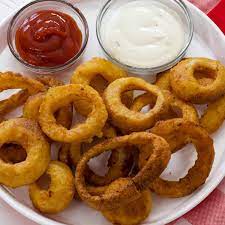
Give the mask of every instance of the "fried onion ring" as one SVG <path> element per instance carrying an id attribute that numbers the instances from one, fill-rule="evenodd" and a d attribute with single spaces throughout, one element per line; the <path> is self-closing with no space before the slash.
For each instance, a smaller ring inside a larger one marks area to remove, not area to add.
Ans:
<path id="1" fill-rule="evenodd" d="M 94 208 L 101 211 L 114 209 L 130 202 L 136 200 L 141 197 L 142 191 L 148 188 L 150 184 L 154 179 L 160 175 L 167 165 L 170 159 L 170 150 L 168 145 L 166 141 L 160 137 L 146 132 L 140 132 L 138 133 L 134 133 L 125 136 L 113 138 L 105 141 L 95 146 L 85 153 L 79 162 L 77 166 L 75 177 L 75 182 L 76 188 L 81 199 Z M 85 178 L 85 173 L 87 166 L 88 161 L 92 158 L 97 156 L 104 152 L 109 150 L 114 151 L 119 148 L 124 147 L 124 150 L 130 150 L 129 148 L 125 148 L 125 146 L 129 146 L 132 145 L 149 145 L 149 149 L 152 153 L 148 160 L 147 164 L 132 178 L 120 178 L 111 183 L 106 189 L 102 195 L 96 196 L 90 194 L 86 185 Z"/>
<path id="2" fill-rule="evenodd" d="M 29 195 L 34 207 L 43 213 L 58 213 L 64 210 L 71 202 L 73 198 L 75 190 L 74 183 L 74 178 L 72 172 L 69 167 L 65 164 L 61 162 L 57 161 L 51 161 L 46 172 L 46 174 L 50 177 L 51 181 L 48 189 L 46 190 L 40 188 L 37 182 L 34 183 L 29 186 Z"/>
<path id="3" fill-rule="evenodd" d="M 169 109 L 167 113 L 164 114 L 166 115 L 162 115 L 160 119 L 165 120 L 182 116 L 181 117 L 186 120 L 192 121 L 196 123 L 199 123 L 198 116 L 196 109 L 192 105 L 185 102 L 179 99 L 169 91 L 163 91 L 165 98 L 169 105 Z M 153 107 L 155 102 L 155 97 L 151 95 L 147 94 L 145 94 L 138 96 L 133 102 L 133 104 L 130 109 L 139 112 L 142 108 L 150 104 L 151 107 Z"/>
<path id="4" fill-rule="evenodd" d="M 14 94 L 7 99 L 0 101 L 0 116 L 3 116 L 18 107 L 25 103 L 29 96 L 37 93 L 44 90 L 44 85 L 41 83 L 31 78 L 25 77 L 19 74 L 14 73 L 10 72 L 6 72 L 4 73 L 0 73 L 0 91 L 3 91 L 9 89 L 22 89 L 22 90 L 15 94 Z"/>
<path id="5" fill-rule="evenodd" d="M 164 96 L 161 90 L 156 86 L 150 84 L 139 78 L 130 77 L 128 78 L 124 78 L 118 79 L 111 83 L 106 89 L 104 93 L 104 100 L 111 119 L 113 124 L 123 130 L 128 132 L 137 131 L 142 131 L 152 127 L 158 119 L 162 113 L 166 112 L 168 107 Z M 122 104 L 121 99 L 121 94 L 126 91 L 135 90 L 135 89 L 142 90 L 146 91 L 152 95 L 156 96 L 157 99 L 154 107 L 150 111 L 145 114 L 141 112 L 136 112 L 127 108 L 126 106 Z"/>
<path id="6" fill-rule="evenodd" d="M 156 85 L 161 88 L 161 89 L 171 91 L 172 93 L 172 88 L 170 84 L 170 75 L 171 73 L 169 69 L 168 71 L 164 72 L 158 74 L 156 80 L 155 85 Z M 213 81 L 213 79 L 208 78 L 198 75 L 197 78 L 199 84 L 203 86 L 205 86 L 210 85 Z"/>
<path id="7" fill-rule="evenodd" d="M 42 92 L 35 95 L 29 97 L 25 104 L 23 108 L 23 117 L 25 118 L 32 119 L 38 121 L 39 116 L 39 112 L 40 106 L 42 103 L 46 94 L 47 93 Z M 70 103 L 70 105 L 60 108 L 56 113 L 56 120 L 58 124 L 60 124 L 68 129 L 71 127 L 72 120 L 73 114 L 72 110 L 72 106 Z"/>
<path id="8" fill-rule="evenodd" d="M 95 136 L 102 136 L 102 129 L 104 126 L 108 116 L 105 106 L 102 99 L 96 91 L 92 87 L 76 84 L 71 84 L 69 85 L 60 86 L 49 89 L 40 107 L 39 113 L 39 122 L 44 133 L 53 140 L 62 142 L 67 143 L 88 141 Z M 74 102 L 76 106 L 76 101 L 81 99 L 86 99 L 92 102 L 92 112 L 88 115 L 86 120 L 84 123 L 78 124 L 70 130 L 67 129 L 61 125 L 56 123 L 56 118 L 55 120 L 54 113 L 59 109 L 68 105 L 72 102 Z"/>
<path id="9" fill-rule="evenodd" d="M 156 193 L 163 196 L 175 198 L 179 197 L 183 197 L 190 194 L 203 184 L 204 184 L 211 170 L 214 159 L 214 152 L 213 141 L 205 130 L 195 123 L 194 123 L 180 119 L 174 119 L 165 121 L 158 122 L 155 127 L 151 129 L 151 132 L 164 138 L 169 143 L 172 154 L 180 149 L 177 148 L 177 139 L 179 144 L 181 147 L 181 140 L 184 145 L 188 143 L 193 143 L 195 147 L 198 154 L 198 158 L 196 161 L 194 166 L 189 170 L 187 175 L 177 181 L 169 181 L 158 178 L 155 179 L 149 187 Z M 141 158 L 148 158 L 148 151 L 142 151 L 143 155 L 139 154 Z M 142 167 L 144 164 L 142 161 Z"/>
<path id="10" fill-rule="evenodd" d="M 213 102 L 210 102 L 206 110 L 199 120 L 200 125 L 207 130 L 210 134 L 213 133 L 218 130 L 218 129 L 222 124 L 225 119 L 225 97 L 223 96 Z M 170 77 L 170 72 L 166 72 L 159 75 L 155 84 L 161 88 L 170 90 L 171 88 L 169 75 Z M 198 74 L 198 83 L 203 86 L 207 86 L 211 84 L 212 84 L 213 79 L 202 77 Z M 146 101 L 146 105 L 149 104 L 151 105 L 150 98 L 148 102 L 147 97 L 146 96 L 145 100 L 139 101 L 135 99 L 134 104 L 139 108 L 143 105 L 142 102 Z M 140 103 L 140 106 L 136 105 Z"/>
<path id="11" fill-rule="evenodd" d="M 103 211 L 102 213 L 110 222 L 114 224 L 127 225 L 135 225 L 139 224 L 147 218 L 150 213 L 152 209 L 152 199 L 150 190 L 146 190 L 142 192 L 141 197 L 134 201 L 127 204 L 121 206 L 121 207 L 113 209 L 114 210 Z"/>
<path id="12" fill-rule="evenodd" d="M 18 118 L 5 121 L 0 124 L 0 142 L 1 146 L 6 143 L 16 143 L 22 146 L 26 150 L 27 156 L 25 160 L 19 163 L 13 164 L 9 164 L 0 159 L 0 183 L 13 188 L 25 185 L 32 183 L 38 179 L 45 171 L 50 161 L 50 147 L 37 124 L 33 121 L 28 119 Z"/>
<path id="13" fill-rule="evenodd" d="M 29 97 L 24 106 L 23 111 L 23 117 L 26 118 L 33 119 L 38 121 L 40 105 L 42 103 L 46 93 L 42 92 L 37 94 L 30 97 Z M 72 104 L 69 105 L 61 108 L 56 112 L 56 118 L 57 122 L 68 129 L 71 127 L 73 115 L 73 111 Z M 50 76 L 49 76 L 43 75 L 45 76 L 40 76 L 36 78 L 36 79 L 42 83 L 48 88 L 52 87 L 61 86 L 63 85 L 63 82 Z"/>
<path id="14" fill-rule="evenodd" d="M 39 76 L 35 79 L 40 82 L 46 86 L 48 88 L 53 87 L 60 86 L 64 84 L 62 81 L 57 79 L 52 76 L 42 75 Z"/>
<path id="15" fill-rule="evenodd" d="M 115 80 L 120 78 L 127 77 L 127 73 L 123 70 L 117 66 L 106 60 L 102 58 L 93 58 L 93 59 L 79 66 L 75 71 L 71 79 L 71 83 L 78 84 L 89 85 L 91 86 L 98 91 L 100 95 L 102 95 L 104 90 L 108 85 L 109 84 Z M 84 101 L 79 101 L 78 105 L 77 103 L 76 111 L 82 115 L 87 115 L 91 111 L 91 107 L 89 103 Z M 133 96 L 131 92 L 127 92 L 123 94 L 122 98 L 122 102 L 128 107 L 131 105 Z M 99 79 L 102 77 L 104 79 Z M 100 78 L 97 76 L 101 76 Z"/>
<path id="16" fill-rule="evenodd" d="M 202 116 L 200 120 L 200 125 L 210 133 L 212 133 L 216 131 L 221 126 L 225 119 L 225 96 L 223 96 L 214 102 L 208 104 L 208 107 Z"/>
<path id="17" fill-rule="evenodd" d="M 122 149 L 118 149 L 118 150 L 112 152 L 108 161 L 108 167 L 109 169 L 107 173 L 103 176 L 97 175 L 88 167 L 86 172 L 86 176 L 88 179 L 88 183 L 92 185 L 104 186 L 109 184 L 117 178 L 127 176 L 130 170 L 132 165 L 130 162 L 132 157 L 131 156 L 130 152 L 127 152 Z M 76 167 L 78 162 L 81 158 L 84 152 L 85 152 L 93 146 L 93 143 L 88 144 L 88 146 L 84 146 L 83 147 L 84 143 L 72 143 L 71 145 L 67 144 L 65 144 L 60 148 L 59 153 L 59 157 L 58 155 L 59 160 L 71 166 L 75 166 Z M 116 132 L 115 128 L 114 128 L 108 124 L 106 124 L 106 125 L 103 129 L 103 137 L 100 139 L 95 141 L 94 144 L 100 143 L 101 142 L 107 139 L 109 139 L 117 136 L 117 132 Z"/>
<path id="18" fill-rule="evenodd" d="M 220 62 L 204 58 L 191 58 L 182 61 L 176 66 L 171 70 L 170 81 L 172 88 L 176 95 L 184 100 L 192 103 L 201 104 L 207 103 L 211 101 L 215 100 L 225 94 L 225 68 Z M 209 76 L 209 77 L 215 80 L 211 84 L 207 85 L 201 85 L 195 76 L 196 72 L 199 78 L 199 73 L 203 75 Z"/>
<path id="19" fill-rule="evenodd" d="M 165 72 L 163 72 L 158 74 L 156 80 L 155 85 L 156 85 L 161 89 L 171 91 L 170 78 L 170 70 L 169 70 Z"/>

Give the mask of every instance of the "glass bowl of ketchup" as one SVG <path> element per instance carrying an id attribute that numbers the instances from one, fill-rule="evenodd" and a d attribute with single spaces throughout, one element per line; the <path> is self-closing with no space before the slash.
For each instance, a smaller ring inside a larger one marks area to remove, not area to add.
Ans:
<path id="1" fill-rule="evenodd" d="M 84 16 L 79 9 L 73 6 L 73 5 L 62 0 L 38 0 L 30 3 L 23 7 L 15 14 L 10 23 L 8 30 L 8 45 L 12 53 L 18 61 L 32 71 L 38 73 L 55 73 L 66 69 L 76 63 L 82 55 L 87 45 L 89 34 L 88 24 Z"/>

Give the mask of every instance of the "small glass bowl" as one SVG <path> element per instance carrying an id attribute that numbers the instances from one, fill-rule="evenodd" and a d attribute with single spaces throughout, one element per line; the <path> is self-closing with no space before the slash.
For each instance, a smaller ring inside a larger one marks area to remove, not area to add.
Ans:
<path id="1" fill-rule="evenodd" d="M 45 74 L 49 73 L 53 73 L 65 70 L 77 62 L 84 52 L 85 48 L 86 48 L 89 36 L 89 31 L 88 24 L 84 16 L 79 9 L 75 7 L 71 4 L 62 0 L 36 0 L 26 5 L 17 12 L 12 19 L 10 23 L 8 28 L 7 39 L 10 50 L 17 60 L 26 67 L 33 72 Z M 83 38 L 81 47 L 78 53 L 72 58 L 64 64 L 52 67 L 36 66 L 28 63 L 21 58 L 16 48 L 15 41 L 15 37 L 17 29 L 19 28 L 25 19 L 40 10 L 53 10 L 61 12 L 70 15 L 76 22 L 82 33 Z"/>
<path id="2" fill-rule="evenodd" d="M 183 58 L 187 51 L 188 47 L 189 47 L 193 37 L 193 31 L 194 29 L 190 11 L 189 10 L 183 0 L 157 0 L 159 2 L 165 5 L 177 13 L 180 18 L 182 22 L 185 33 L 185 43 L 183 47 L 179 53 L 176 58 L 166 64 L 155 67 L 148 68 L 134 67 L 123 63 L 111 55 L 109 51 L 104 44 L 102 37 L 103 24 L 107 22 L 114 12 L 123 4 L 139 0 L 108 0 L 102 8 L 98 16 L 96 24 L 96 30 L 98 41 L 106 57 L 111 61 L 124 69 L 129 72 L 134 74 L 145 75 L 157 74 L 157 73 L 168 70 L 179 62 Z M 156 0 L 149 0 L 149 2 L 156 1 Z"/>

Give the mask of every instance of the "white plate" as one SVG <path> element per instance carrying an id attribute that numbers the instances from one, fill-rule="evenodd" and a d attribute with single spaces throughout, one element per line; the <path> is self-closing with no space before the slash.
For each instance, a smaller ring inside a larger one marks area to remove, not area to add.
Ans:
<path id="1" fill-rule="evenodd" d="M 211 193 L 225 176 L 225 166 L 224 162 L 225 154 L 225 141 L 224 137 L 225 129 L 224 125 L 218 132 L 213 135 L 216 155 L 212 171 L 206 183 L 192 194 L 184 198 L 172 199 L 163 198 L 153 195 L 153 210 L 151 214 L 144 224 L 153 225 L 163 225 L 183 215 L 197 205 Z M 41 215 L 33 208 L 28 196 L 27 187 L 16 189 L 8 189 L 2 186 L 0 189 L 0 197 L 15 209 L 25 216 L 38 223 L 44 225 L 74 224 L 79 225 L 110 225 L 98 212 L 91 209 L 84 204 L 77 201 L 73 202 L 68 209 L 58 215 L 48 216 Z M 187 2 L 193 17 L 195 28 L 194 39 L 186 56 L 202 56 L 219 59 L 225 65 L 225 38 L 223 34 L 209 18 L 194 6 Z M 90 29 L 90 38 L 86 52 L 83 58 L 84 61 L 98 55 L 101 56 L 102 54 L 97 43 L 95 31 L 95 24 L 96 16 L 103 1 L 93 0 L 81 0 L 77 4 L 87 18 Z M 191 146 L 187 146 L 185 151 L 181 151 L 175 155 L 170 163 L 169 167 L 163 176 L 171 178 L 170 171 L 175 179 L 184 175 L 192 164 L 196 156 L 194 151 Z M 6 30 L 10 17 L 0 24 L 0 31 L 1 35 L 0 44 L 0 71 L 9 70 L 31 74 L 15 60 L 9 51 L 6 41 Z M 69 76 L 73 68 L 64 74 L 57 74 L 57 77 L 65 80 L 69 80 Z"/>

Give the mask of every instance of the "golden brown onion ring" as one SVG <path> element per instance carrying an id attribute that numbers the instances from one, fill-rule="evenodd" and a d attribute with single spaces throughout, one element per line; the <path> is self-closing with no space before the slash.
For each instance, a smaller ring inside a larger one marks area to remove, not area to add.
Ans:
<path id="1" fill-rule="evenodd" d="M 5 121 L 0 124 L 0 144 L 1 146 L 6 143 L 16 143 L 22 146 L 26 150 L 27 156 L 25 161 L 15 164 L 10 164 L 0 160 L 0 183 L 13 188 L 25 185 L 32 183 L 38 179 L 45 171 L 49 163 L 50 159 L 50 147 L 37 124 L 33 121 L 28 119 L 18 118 Z"/>
<path id="2" fill-rule="evenodd" d="M 156 80 L 155 85 L 156 85 L 161 89 L 171 91 L 170 78 L 170 70 L 169 70 L 165 72 L 163 72 L 158 74 Z"/>
<path id="3" fill-rule="evenodd" d="M 169 105 L 169 109 L 168 112 L 163 115 L 162 115 L 160 119 L 165 120 L 173 118 L 181 117 L 186 120 L 193 121 L 193 122 L 198 123 L 199 121 L 197 112 L 193 105 L 187 103 L 179 99 L 169 91 L 163 91 L 165 98 Z M 147 105 L 149 105 L 153 108 L 155 101 L 155 97 L 151 95 L 147 94 L 145 94 L 138 96 L 133 102 L 133 104 L 130 109 L 138 112 L 142 110 L 141 109 Z"/>
<path id="4" fill-rule="evenodd" d="M 137 133 L 133 133 L 125 136 L 113 138 L 105 141 L 93 147 L 87 152 L 83 156 L 79 162 L 77 166 L 75 177 L 75 182 L 76 188 L 81 199 L 94 208 L 101 211 L 114 209 L 118 207 L 122 204 L 126 204 L 132 201 L 136 200 L 141 197 L 142 191 L 148 188 L 150 183 L 157 177 L 160 175 L 167 165 L 169 161 L 170 157 L 170 150 L 168 145 L 166 141 L 158 136 L 145 132 L 141 132 Z M 109 150 L 114 151 L 119 148 L 124 147 L 124 151 L 125 150 L 129 151 L 130 149 L 124 146 L 136 145 L 134 146 L 144 145 L 149 145 L 149 149 L 152 153 L 148 160 L 147 164 L 132 178 L 120 178 L 111 183 L 106 189 L 103 195 L 96 196 L 90 194 L 86 185 L 85 178 L 85 173 L 87 166 L 88 161 L 104 152 Z"/>
<path id="5" fill-rule="evenodd" d="M 208 104 L 208 107 L 202 116 L 200 120 L 200 125 L 210 133 L 212 133 L 216 131 L 221 126 L 225 119 L 225 96 L 223 96 L 214 102 Z"/>
<path id="6" fill-rule="evenodd" d="M 146 191 L 143 191 L 140 197 L 136 200 L 127 204 L 121 206 L 121 207 L 113 209 L 114 210 L 103 211 L 102 213 L 110 222 L 114 224 L 127 225 L 135 225 L 139 224 L 146 219 L 149 215 L 152 209 L 152 201 L 151 192 L 148 190 L 144 190 Z"/>
<path id="7" fill-rule="evenodd" d="M 211 170 L 214 159 L 214 152 L 213 141 L 205 130 L 195 123 L 194 123 L 180 119 L 175 119 L 171 120 L 163 121 L 157 123 L 155 127 L 151 129 L 151 132 L 164 138 L 169 144 L 171 148 L 171 152 L 173 153 L 179 150 L 176 144 L 180 145 L 182 140 L 184 145 L 188 143 L 193 143 L 195 147 L 198 154 L 198 158 L 196 161 L 194 166 L 189 170 L 187 175 L 178 181 L 169 181 L 158 178 L 155 179 L 150 186 L 153 191 L 160 195 L 174 198 L 181 197 L 188 195 L 195 191 L 199 187 L 204 184 Z M 146 154 L 139 157 L 149 157 L 147 151 L 145 151 Z M 142 167 L 144 164 L 142 162 Z"/>
<path id="8" fill-rule="evenodd" d="M 117 178 L 127 176 L 132 166 L 131 160 L 132 158 L 130 152 L 124 151 L 123 149 L 119 149 L 112 152 L 108 161 L 108 172 L 103 176 L 95 174 L 92 170 L 87 167 L 86 175 L 88 183 L 92 185 L 103 186 L 109 184 Z M 94 145 L 103 141 L 117 136 L 117 132 L 113 127 L 108 124 L 103 128 L 103 137 L 94 141 L 93 143 L 87 144 L 84 147 L 85 143 L 77 143 L 65 144 L 60 148 L 58 156 L 59 160 L 71 166 L 76 167 L 84 152 L 85 152 L 89 149 Z"/>
<path id="9" fill-rule="evenodd" d="M 6 72 L 4 73 L 0 73 L 0 91 L 2 91 L 10 89 L 22 89 L 22 90 L 15 94 L 14 94 L 7 99 L 0 101 L 0 116 L 3 116 L 18 107 L 25 103 L 25 102 L 29 96 L 37 93 L 44 90 L 44 85 L 41 83 L 31 78 L 25 77 L 19 74 L 14 73 L 10 72 Z"/>
<path id="10" fill-rule="evenodd" d="M 25 118 L 32 119 L 38 121 L 39 116 L 39 112 L 40 106 L 41 105 L 46 94 L 45 92 L 42 92 L 35 95 L 29 97 L 25 104 L 23 108 L 23 117 Z M 68 129 L 71 127 L 72 120 L 73 114 L 72 110 L 72 106 L 70 103 L 70 105 L 60 108 L 56 113 L 56 119 L 58 124 L 60 124 Z"/>
<path id="11" fill-rule="evenodd" d="M 208 107 L 204 113 L 201 117 L 199 122 L 202 127 L 206 129 L 209 133 L 212 133 L 218 130 L 218 129 L 222 124 L 225 119 L 225 97 L 223 96 L 213 102 L 208 103 Z M 165 72 L 165 73 L 160 74 L 155 84 L 161 88 L 164 89 L 171 89 L 170 84 L 169 72 Z M 212 84 L 213 80 L 213 79 L 208 78 L 198 75 L 197 77 L 198 83 L 202 86 L 207 86 Z M 138 101 L 134 104 L 140 104 L 142 103 Z M 150 104 L 152 103 L 147 103 L 147 99 L 145 100 L 146 104 Z"/>
<path id="12" fill-rule="evenodd" d="M 9 89 L 20 89 L 27 90 L 30 95 L 34 94 L 40 91 L 44 90 L 44 85 L 41 83 L 31 78 L 26 77 L 19 74 L 17 74 L 10 72 L 6 72 L 4 73 L 0 73 L 0 91 L 1 91 Z"/>
<path id="13" fill-rule="evenodd" d="M 120 78 L 127 77 L 127 73 L 123 70 L 109 61 L 102 58 L 93 58 L 93 59 L 79 66 L 75 71 L 71 79 L 71 83 L 78 84 L 89 85 L 91 86 L 98 91 L 100 95 L 102 95 L 104 90 L 108 85 L 109 84 L 115 80 Z M 79 102 L 76 107 L 76 111 L 82 115 L 87 115 L 91 111 L 91 107 L 89 103 L 84 101 L 79 101 Z M 122 95 L 122 102 L 128 107 L 131 105 L 133 96 L 131 92 L 127 92 Z"/>
<path id="14" fill-rule="evenodd" d="M 104 100 L 111 119 L 113 124 L 119 128 L 128 132 L 137 131 L 142 131 L 152 127 L 155 123 L 160 117 L 162 113 L 166 112 L 168 107 L 164 96 L 161 90 L 156 86 L 150 84 L 139 78 L 130 77 L 128 78 L 124 78 L 118 79 L 111 83 L 106 89 L 104 93 Z M 121 101 L 121 94 L 127 91 L 135 90 L 136 89 L 145 91 L 150 94 L 156 96 L 157 99 L 154 107 L 150 111 L 145 114 L 140 112 L 136 112 L 127 108 Z"/>
<path id="15" fill-rule="evenodd" d="M 104 126 L 108 116 L 105 106 L 102 99 L 96 91 L 92 87 L 78 84 L 71 84 L 69 85 L 60 86 L 49 89 L 40 107 L 39 113 L 39 122 L 44 133 L 53 140 L 62 142 L 67 143 L 88 141 L 95 136 L 102 136 L 102 129 Z M 57 123 L 55 118 L 54 113 L 61 108 L 67 106 L 72 102 L 76 104 L 76 100 L 84 99 L 88 101 L 92 102 L 92 110 L 84 123 L 77 124 L 76 126 L 69 130 Z"/>
<path id="16" fill-rule="evenodd" d="M 170 81 L 172 88 L 176 95 L 184 100 L 192 103 L 201 104 L 207 103 L 216 99 L 220 97 L 225 94 L 225 68 L 220 62 L 204 58 L 191 58 L 182 61 L 176 66 L 171 70 Z M 212 83 L 206 86 L 200 84 L 195 76 L 196 72 L 197 74 L 201 73 L 203 77 L 204 76 L 208 76 L 210 78 L 215 80 Z"/>
<path id="17" fill-rule="evenodd" d="M 43 213 L 58 213 L 64 210 L 71 202 L 73 198 L 75 190 L 74 183 L 74 178 L 72 172 L 69 167 L 65 164 L 61 162 L 57 161 L 51 161 L 46 172 L 46 173 L 50 178 L 50 184 L 48 190 L 41 189 L 37 183 L 37 181 L 29 186 L 29 195 L 34 207 Z"/>
<path id="18" fill-rule="evenodd" d="M 169 69 L 168 71 L 164 72 L 158 74 L 157 77 L 155 84 L 156 85 L 161 88 L 161 89 L 171 91 L 172 93 L 172 88 L 170 84 L 170 75 L 171 73 Z M 204 74 L 200 73 L 197 73 L 197 77 L 195 74 L 197 80 L 200 85 L 205 86 L 212 84 L 212 82 L 215 81 L 211 78 L 203 77 L 202 75 Z"/>
<path id="19" fill-rule="evenodd" d="M 38 75 L 40 76 L 36 77 L 36 80 L 40 82 L 46 86 L 46 88 L 54 87 L 63 85 L 64 83 L 60 80 L 57 79 L 52 76 L 42 75 Z"/>

